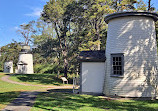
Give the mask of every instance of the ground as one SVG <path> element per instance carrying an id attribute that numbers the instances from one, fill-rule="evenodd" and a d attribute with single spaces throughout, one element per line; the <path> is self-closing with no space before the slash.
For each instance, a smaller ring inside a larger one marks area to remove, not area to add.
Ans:
<path id="1" fill-rule="evenodd" d="M 72 94 L 72 89 L 66 89 L 64 88 L 68 87 L 72 85 L 65 85 L 67 86 L 62 89 L 60 88 L 63 87 L 62 83 L 63 82 L 59 80 L 52 82 L 52 86 L 49 82 L 52 77 L 50 74 L 46 74 L 47 77 L 44 76 L 44 74 L 40 76 L 38 75 L 15 75 L 12 77 L 7 79 L 14 82 L 10 83 L 2 81 L 2 77 L 3 78 L 7 76 L 3 73 L 0 73 L 0 79 L 1 77 L 0 84 L 0 109 L 2 109 L 21 93 L 19 92 L 28 91 L 37 91 L 41 92 L 37 97 L 33 106 L 30 111 L 75 111 L 73 110 L 82 111 L 103 111 L 107 110 L 112 111 L 157 111 L 158 109 L 158 100 L 147 100 L 127 99 L 129 98 L 123 99 L 119 98 L 119 99 L 102 96 L 83 95 L 79 94 Z M 21 84 L 16 84 L 19 83 Z M 46 86 L 48 87 L 43 87 Z"/>

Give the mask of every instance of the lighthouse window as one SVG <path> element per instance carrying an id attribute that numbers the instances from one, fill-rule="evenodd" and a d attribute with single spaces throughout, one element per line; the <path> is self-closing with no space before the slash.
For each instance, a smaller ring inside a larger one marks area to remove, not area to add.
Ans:
<path id="1" fill-rule="evenodd" d="M 123 64 L 124 58 L 123 54 L 111 54 L 111 58 L 112 72 L 111 70 L 112 74 L 111 72 L 112 76 L 122 76 L 123 74 L 123 66 L 124 68 Z"/>

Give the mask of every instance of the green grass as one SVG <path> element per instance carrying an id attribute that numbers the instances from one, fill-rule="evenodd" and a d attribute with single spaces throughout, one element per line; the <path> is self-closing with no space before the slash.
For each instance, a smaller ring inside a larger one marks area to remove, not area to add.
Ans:
<path id="1" fill-rule="evenodd" d="M 1 79 L 0 81 L 0 93 L 5 92 L 18 91 L 28 91 L 32 90 L 45 89 L 43 87 L 35 86 L 27 86 L 15 84 L 10 83 L 2 81 Z M 5 75 L 4 73 L 0 73 L 0 78 Z"/>
<path id="2" fill-rule="evenodd" d="M 63 81 L 55 76 L 58 74 L 16 74 L 14 75 L 13 75 L 9 78 L 12 80 L 25 83 L 39 85 L 55 85 L 59 86 L 63 85 L 62 82 Z"/>
<path id="3" fill-rule="evenodd" d="M 156 100 L 109 100 L 104 98 L 100 96 L 82 95 L 73 94 L 57 92 L 52 92 L 50 93 L 45 93 L 38 95 L 38 96 L 32 109 L 30 110 L 33 111 L 106 111 L 104 110 L 113 111 L 158 111 L 158 101 Z"/>
<path id="4" fill-rule="evenodd" d="M 21 85 L 13 84 L 6 82 L 5 82 L 1 80 L 0 81 L 0 109 L 4 108 L 6 105 L 19 95 L 20 92 L 23 91 L 37 90 L 42 89 L 44 90 L 46 88 L 40 87 L 32 86 L 34 87 L 30 86 L 25 86 Z M 5 75 L 4 73 L 0 73 L 0 78 Z"/>

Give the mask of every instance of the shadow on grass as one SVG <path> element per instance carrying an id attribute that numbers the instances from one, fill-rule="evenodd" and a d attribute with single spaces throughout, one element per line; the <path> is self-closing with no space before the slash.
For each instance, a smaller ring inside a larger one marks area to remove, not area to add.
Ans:
<path id="1" fill-rule="evenodd" d="M 11 76 L 15 77 L 21 81 L 24 82 L 31 82 L 39 84 L 49 85 L 53 85 L 51 84 L 56 85 L 62 85 L 62 80 L 56 77 L 56 74 L 12 74 Z"/>
<path id="2" fill-rule="evenodd" d="M 35 105 L 34 103 L 34 108 L 39 108 L 41 109 L 53 111 L 58 110 L 82 110 L 80 109 L 87 110 L 91 110 L 95 111 L 100 110 L 109 110 L 120 111 L 124 110 L 131 111 L 158 111 L 158 102 L 156 99 L 155 101 L 151 100 L 141 101 L 143 100 L 125 100 L 121 101 L 117 100 L 109 100 L 102 97 L 102 98 L 98 96 L 84 95 L 80 95 L 68 93 L 63 93 L 64 89 L 62 90 L 50 90 L 50 92 L 48 93 L 44 93 L 40 94 L 36 100 Z"/>
<path id="3" fill-rule="evenodd" d="M 18 92 L 14 91 L 11 91 L 13 92 L 8 92 L 0 93 L 0 104 L 6 104 L 12 101 L 17 97 L 19 97 L 17 96 L 21 93 L 17 91 Z"/>
<path id="4" fill-rule="evenodd" d="M 53 92 L 57 92 L 68 93 L 73 93 L 73 90 L 71 89 L 50 89 L 46 91 L 50 92 L 49 93 Z"/>

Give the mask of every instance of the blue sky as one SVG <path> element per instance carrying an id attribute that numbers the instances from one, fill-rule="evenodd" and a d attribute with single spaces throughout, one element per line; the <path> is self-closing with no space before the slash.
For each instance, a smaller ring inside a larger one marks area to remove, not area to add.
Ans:
<path id="1" fill-rule="evenodd" d="M 21 36 L 17 34 L 16 30 L 18 29 L 18 26 L 24 23 L 27 23 L 32 20 L 37 20 L 40 16 L 40 12 L 42 11 L 43 7 L 46 3 L 46 1 L 50 1 L 48 0 L 0 0 L 0 34 L 0 47 L 12 42 L 12 38 L 13 39 L 17 41 L 22 41 Z M 158 9 L 158 0 L 151 0 L 151 3 L 155 5 L 152 5 Z M 148 0 L 142 0 L 146 3 L 147 3 Z"/>
<path id="2" fill-rule="evenodd" d="M 42 11 L 43 7 L 43 6 L 47 3 L 45 2 L 49 0 L 0 0 L 0 15 L 1 13 L 0 20 L 0 46 L 2 46 L 12 42 L 12 38 L 13 39 L 17 41 L 22 41 L 22 40 L 19 34 L 18 35 L 16 31 L 18 27 L 18 26 L 24 23 L 27 23 L 32 20 L 37 20 L 40 16 L 40 12 Z"/>

